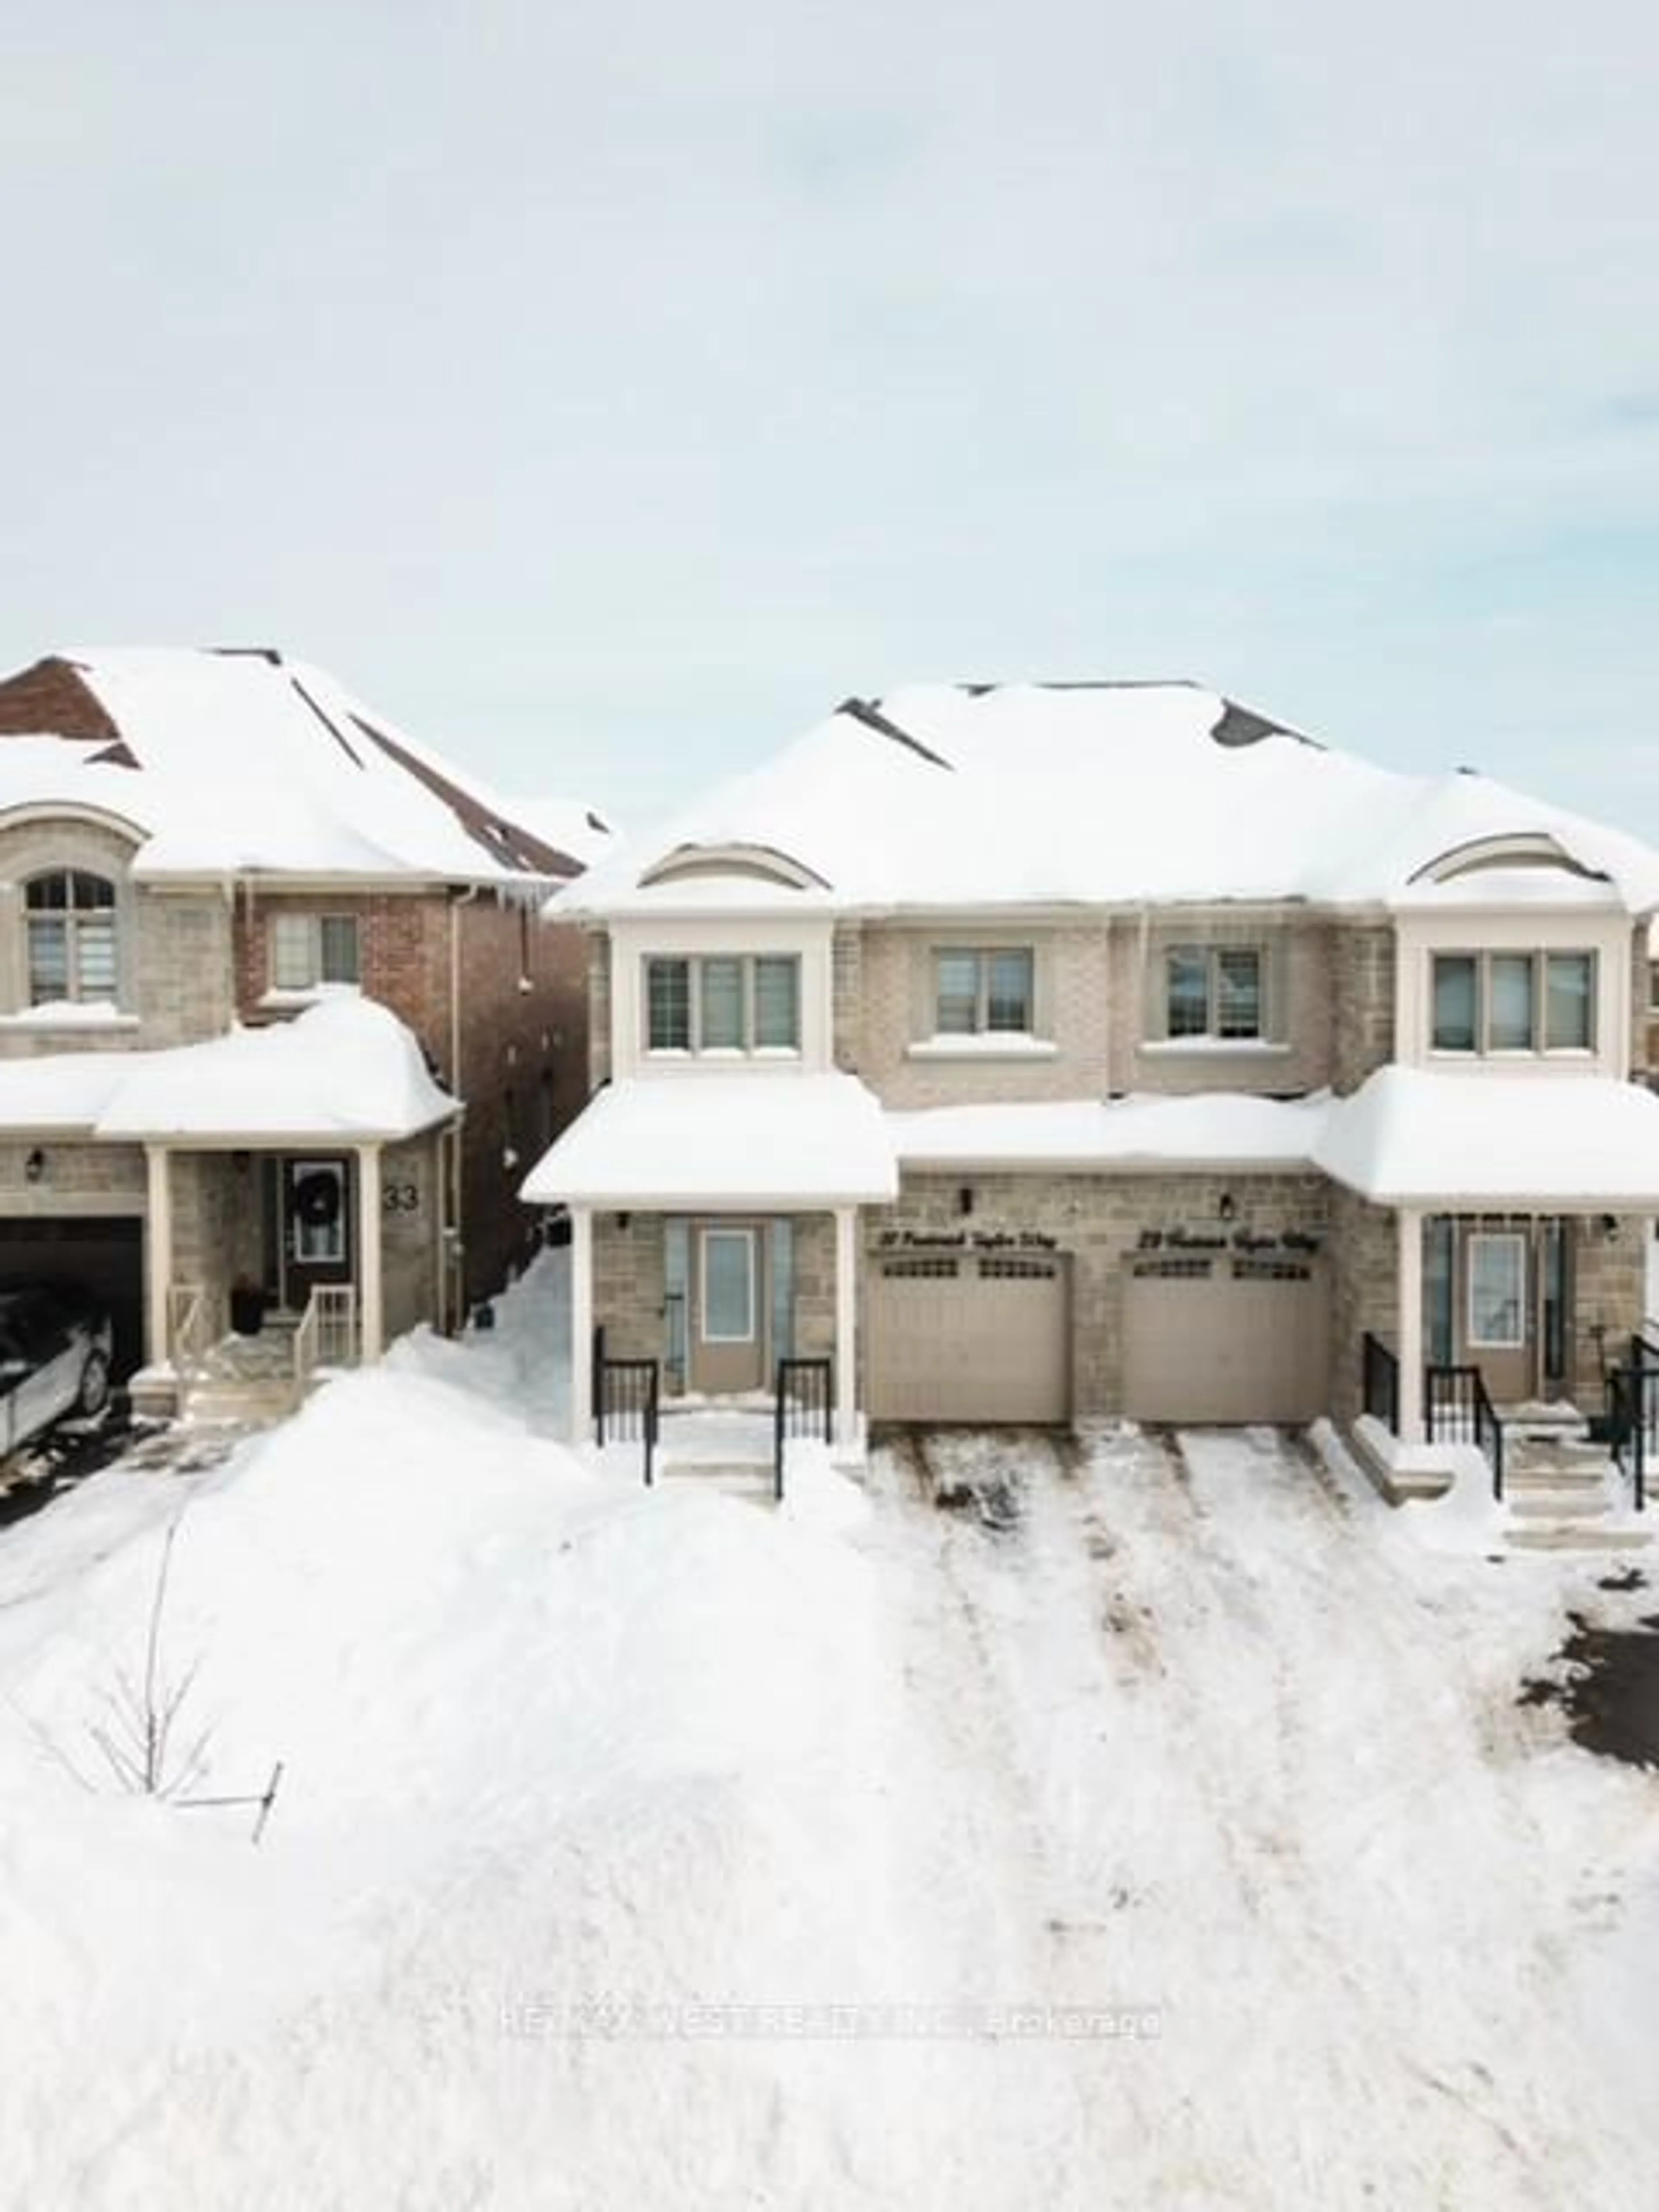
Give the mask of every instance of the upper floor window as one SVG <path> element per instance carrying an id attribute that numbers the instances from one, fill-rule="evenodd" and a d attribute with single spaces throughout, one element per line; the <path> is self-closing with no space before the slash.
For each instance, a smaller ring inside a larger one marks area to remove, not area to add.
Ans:
<path id="1" fill-rule="evenodd" d="M 1260 1040 L 1265 1036 L 1263 962 L 1261 949 L 1254 946 L 1176 946 L 1165 955 L 1166 1036 L 1241 1041 Z"/>
<path id="2" fill-rule="evenodd" d="M 1546 952 L 1490 951 L 1483 953 L 1439 953 L 1432 956 L 1432 1048 L 1440 1053 L 1485 1054 L 1590 1051 L 1595 1042 L 1595 955 L 1587 951 Z"/>
<path id="3" fill-rule="evenodd" d="M 282 912 L 274 918 L 271 934 L 271 972 L 273 987 L 279 990 L 311 990 L 325 984 L 356 985 L 361 981 L 359 927 L 356 916 Z"/>
<path id="4" fill-rule="evenodd" d="M 649 957 L 646 963 L 647 1044 L 651 1051 L 694 1054 L 798 1053 L 800 1048 L 799 961 L 796 955 L 711 955 Z"/>
<path id="5" fill-rule="evenodd" d="M 935 1034 L 939 1036 L 1030 1035 L 1034 1031 L 1034 958 L 1030 947 L 981 950 L 941 950 L 935 954 Z"/>
<path id="6" fill-rule="evenodd" d="M 117 994 L 116 896 L 114 884 L 100 876 L 77 870 L 54 872 L 33 877 L 25 887 L 29 1000 L 35 1006 L 69 1000 L 114 1002 Z"/>

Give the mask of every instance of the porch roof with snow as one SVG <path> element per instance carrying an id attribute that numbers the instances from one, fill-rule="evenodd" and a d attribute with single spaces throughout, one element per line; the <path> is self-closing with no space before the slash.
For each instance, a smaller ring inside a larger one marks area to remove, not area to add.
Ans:
<path id="1" fill-rule="evenodd" d="M 0 682 L 0 813 L 71 808 L 105 820 L 140 841 L 131 872 L 138 878 L 247 873 L 523 886 L 538 896 L 574 876 L 610 836 L 600 817 L 568 805 L 526 823 L 519 810 L 365 705 L 325 672 L 270 650 L 130 648 L 53 656 Z"/>
<path id="2" fill-rule="evenodd" d="M 1444 865 L 1508 853 L 1555 858 L 1545 882 L 1576 899 L 1583 884 L 1633 915 L 1659 907 L 1659 854 L 1636 839 L 1467 771 L 1430 776 L 1399 773 L 1328 747 L 1193 683 L 911 686 L 874 702 L 852 699 L 763 764 L 697 801 L 650 841 L 613 850 L 560 903 L 597 920 L 711 911 L 862 914 L 1289 901 L 1331 907 L 1386 908 Z"/>
<path id="3" fill-rule="evenodd" d="M 898 1194 L 897 1170 L 885 1118 L 875 1097 L 852 1076 L 781 1074 L 623 1081 L 601 1091 L 525 1179 L 520 1195 L 528 1202 L 631 1209 L 808 1209 L 888 1200 Z"/>
<path id="4" fill-rule="evenodd" d="M 396 1141 L 441 1124 L 459 1111 L 457 1103 L 433 1081 L 414 1036 L 386 1008 L 354 994 L 341 994 L 286 1022 L 259 1029 L 234 1030 L 205 1042 L 151 1052 L 70 1054 L 0 1062 L 0 1131 L 33 1134 L 76 1133 L 108 1140 L 195 1143 L 207 1146 Z"/>
<path id="5" fill-rule="evenodd" d="M 1565 1212 L 1659 1212 L 1659 1097 L 1644 1087 L 1606 1078 L 1437 1072 L 1389 1066 L 1372 1074 L 1357 1093 L 1329 1104 L 1314 1149 L 1314 1164 L 1333 1178 L 1379 1205 L 1463 1209 L 1498 1206 Z"/>
<path id="6" fill-rule="evenodd" d="M 1209 1094 L 1194 1097 L 1132 1097 L 1108 1103 L 1089 1100 L 966 1105 L 888 1113 L 887 1123 L 899 1162 L 914 1168 L 1036 1169 L 1156 1172 L 1164 1169 L 1292 1170 L 1310 1168 L 1328 1105 L 1327 1097 L 1286 1103 L 1237 1094 Z"/>

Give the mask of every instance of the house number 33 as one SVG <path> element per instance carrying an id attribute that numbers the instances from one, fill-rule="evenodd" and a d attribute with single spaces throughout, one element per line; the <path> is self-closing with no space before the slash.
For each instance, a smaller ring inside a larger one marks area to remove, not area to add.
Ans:
<path id="1" fill-rule="evenodd" d="M 419 1211 L 420 1199 L 418 1188 L 413 1182 L 389 1182 L 383 1190 L 383 1210 L 388 1212 L 409 1213 Z"/>

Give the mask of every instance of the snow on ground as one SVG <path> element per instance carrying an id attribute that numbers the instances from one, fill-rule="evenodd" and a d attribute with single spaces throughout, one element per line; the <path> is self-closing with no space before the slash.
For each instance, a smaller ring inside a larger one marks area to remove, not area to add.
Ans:
<path id="1" fill-rule="evenodd" d="M 1659 1782 L 1568 1747 L 1557 1717 L 1514 1698 L 1556 1644 L 1564 1600 L 1613 1605 L 1572 1562 L 1448 1558 L 1416 1543 L 1410 1523 L 1274 1435 L 927 1437 L 875 1455 L 864 1515 L 775 1512 L 672 1477 L 652 1494 L 559 1445 L 561 1267 L 547 1259 L 465 1346 L 416 1338 L 220 1468 L 183 1478 L 112 1468 L 0 1539 L 0 2203 L 25 2208 L 451 2208 L 907 2207 L 1647 2207 L 1659 2124 L 1638 2081 L 1659 2013 L 1648 1967 L 1659 1918 Z M 110 1794 L 88 1729 L 118 1663 L 138 1663 L 163 1533 L 183 1504 L 163 1642 L 164 1672 L 200 1660 L 188 1707 L 215 1727 L 204 1794 L 256 1790 L 286 1761 L 275 1816 L 255 1849 L 246 1810 L 174 1809 Z M 817 1468 L 802 1498 L 841 1495 Z"/>

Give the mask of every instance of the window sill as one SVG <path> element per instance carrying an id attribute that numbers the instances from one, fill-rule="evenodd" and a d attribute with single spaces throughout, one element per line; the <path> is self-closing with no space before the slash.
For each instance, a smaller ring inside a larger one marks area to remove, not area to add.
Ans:
<path id="1" fill-rule="evenodd" d="M 642 1055 L 643 1064 L 653 1066 L 738 1068 L 756 1066 L 798 1066 L 803 1055 L 798 1048 L 757 1048 L 751 1051 L 735 1048 L 711 1048 L 697 1051 L 678 1048 L 647 1048 Z"/>
<path id="2" fill-rule="evenodd" d="M 9 1030 L 42 1032 L 125 1031 L 141 1028 L 141 1017 L 121 1012 L 110 1003 L 64 1001 L 27 1008 L 0 1017 L 0 1026 Z"/>
<path id="3" fill-rule="evenodd" d="M 938 1035 L 912 1042 L 906 1049 L 906 1058 L 914 1060 L 1048 1060 L 1058 1057 L 1058 1046 L 1052 1041 L 1022 1033 L 983 1032 L 969 1035 Z"/>
<path id="4" fill-rule="evenodd" d="M 1583 1048 L 1557 1048 L 1540 1050 L 1523 1048 L 1500 1048 L 1482 1052 L 1472 1048 L 1431 1048 L 1428 1057 L 1431 1063 L 1452 1066 L 1497 1066 L 1510 1072 L 1530 1066 L 1598 1067 L 1601 1064 L 1600 1055 L 1593 1049 Z"/>
<path id="5" fill-rule="evenodd" d="M 320 983 L 305 988 L 273 988 L 264 992 L 255 1003 L 258 1009 L 270 1011 L 302 1010 L 341 997 L 361 997 L 361 985 L 340 983 Z"/>
<path id="6" fill-rule="evenodd" d="M 1143 1055 L 1159 1057 L 1172 1057 L 1189 1055 L 1233 1058 L 1262 1058 L 1289 1057 L 1292 1048 L 1286 1042 L 1260 1039 L 1235 1039 L 1199 1036 L 1170 1039 L 1142 1040 L 1138 1048 Z"/>

